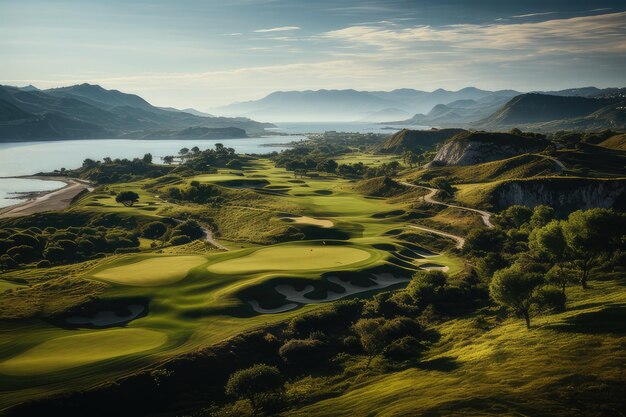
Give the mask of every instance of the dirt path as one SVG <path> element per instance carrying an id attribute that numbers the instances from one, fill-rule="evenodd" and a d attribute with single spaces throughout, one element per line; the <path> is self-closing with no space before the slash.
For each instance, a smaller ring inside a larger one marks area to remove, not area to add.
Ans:
<path id="1" fill-rule="evenodd" d="M 409 225 L 408 227 L 425 231 L 431 233 L 439 235 L 445 237 L 450 238 L 456 241 L 456 248 L 461 249 L 465 245 L 466 239 L 460 236 L 455 235 L 448 233 L 435 229 L 422 226 L 414 225 Z"/>
<path id="2" fill-rule="evenodd" d="M 480 215 L 482 220 L 486 227 L 493 228 L 494 226 L 490 219 L 492 215 L 492 213 L 483 210 L 475 209 L 457 205 L 450 204 L 443 202 L 435 200 L 434 197 L 438 190 L 428 187 L 411 184 L 407 182 L 400 182 L 400 184 L 410 187 L 425 189 L 431 191 L 426 195 L 424 197 L 424 201 L 428 202 L 432 204 L 442 205 L 447 207 L 459 209 L 476 213 Z"/>
<path id="3" fill-rule="evenodd" d="M 64 182 L 66 186 L 57 190 L 38 193 L 38 195 L 24 202 L 0 209 L 0 218 L 6 218 L 19 217 L 41 212 L 50 211 L 62 210 L 70 206 L 72 199 L 85 190 L 91 191 L 93 189 L 90 183 L 79 179 L 63 177 L 26 176 L 18 178 L 32 179 L 51 180 Z"/>
<path id="4" fill-rule="evenodd" d="M 204 226 L 199 223 L 202 230 L 204 234 L 203 240 L 209 243 L 215 247 L 222 250 L 226 251 L 230 250 L 216 241 L 211 230 Z M 183 223 L 183 221 L 185 220 L 172 218 L 172 220 L 178 224 Z"/>

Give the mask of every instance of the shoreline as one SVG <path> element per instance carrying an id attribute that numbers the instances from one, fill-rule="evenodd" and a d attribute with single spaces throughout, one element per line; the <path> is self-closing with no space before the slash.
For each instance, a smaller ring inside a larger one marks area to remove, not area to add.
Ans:
<path id="1" fill-rule="evenodd" d="M 57 181 L 65 183 L 65 186 L 52 190 L 27 193 L 31 195 L 25 201 L 8 206 L 0 208 L 0 219 L 20 217 L 41 212 L 60 210 L 68 208 L 73 198 L 85 190 L 91 191 L 94 187 L 87 181 L 75 178 L 54 176 L 38 175 L 24 175 L 20 176 L 1 177 L 0 179 L 34 179 L 48 181 Z"/>

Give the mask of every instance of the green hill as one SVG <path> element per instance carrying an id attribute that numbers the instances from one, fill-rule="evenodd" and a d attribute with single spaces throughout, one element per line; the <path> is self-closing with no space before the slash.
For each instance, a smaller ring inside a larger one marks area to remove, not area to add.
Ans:
<path id="1" fill-rule="evenodd" d="M 404 129 L 396 133 L 374 148 L 374 152 L 385 153 L 400 153 L 407 150 L 431 150 L 435 148 L 437 144 L 442 143 L 454 136 L 466 131 L 462 129 L 446 129 L 414 130 Z"/>

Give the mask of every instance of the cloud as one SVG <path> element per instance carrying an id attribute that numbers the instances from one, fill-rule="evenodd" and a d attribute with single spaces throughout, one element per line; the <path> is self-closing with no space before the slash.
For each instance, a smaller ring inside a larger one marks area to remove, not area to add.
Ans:
<path id="1" fill-rule="evenodd" d="M 541 13 L 534 13 L 518 15 L 511 16 L 511 18 L 525 18 L 530 17 L 541 16 L 555 14 L 558 12 L 543 12 Z"/>
<path id="2" fill-rule="evenodd" d="M 285 31 L 289 31 L 300 30 L 301 28 L 297 26 L 284 26 L 280 27 L 277 27 L 265 29 L 260 29 L 253 31 L 256 33 L 280 32 Z"/>
<path id="3" fill-rule="evenodd" d="M 426 26 L 417 26 L 401 28 L 395 28 L 371 25 L 349 27 L 324 33 L 321 38 L 358 46 L 373 48 L 380 53 L 388 52 L 393 54 L 447 48 L 462 53 L 472 53 L 478 50 L 490 50 L 500 55 L 505 51 L 517 50 L 532 54 L 559 53 L 581 53 L 602 52 L 614 54 L 626 51 L 626 12 L 562 19 L 556 19 L 539 22 L 507 24 L 502 23 L 482 25 L 470 24 L 449 25 L 440 27 Z"/>

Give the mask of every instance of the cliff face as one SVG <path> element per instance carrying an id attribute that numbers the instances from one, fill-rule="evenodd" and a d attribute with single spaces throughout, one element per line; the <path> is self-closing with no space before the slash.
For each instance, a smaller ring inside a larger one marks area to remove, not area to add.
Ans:
<path id="1" fill-rule="evenodd" d="M 522 137 L 508 134 L 476 133 L 457 137 L 449 141 L 442 146 L 437 153 L 433 161 L 432 165 L 472 165 L 504 159 L 527 153 L 539 152 L 545 149 L 549 143 L 541 139 Z"/>
<path id="2" fill-rule="evenodd" d="M 626 180 L 604 180 L 573 178 L 552 178 L 550 179 L 526 180 L 518 180 L 510 181 L 500 184 L 492 193 L 491 202 L 494 208 L 500 210 L 512 205 L 524 205 L 532 208 L 542 204 L 551 206 L 561 213 L 568 213 L 580 209 L 587 209 L 595 207 L 610 208 L 621 210 L 626 209 Z"/>

